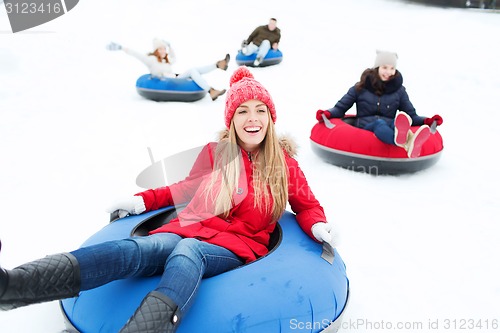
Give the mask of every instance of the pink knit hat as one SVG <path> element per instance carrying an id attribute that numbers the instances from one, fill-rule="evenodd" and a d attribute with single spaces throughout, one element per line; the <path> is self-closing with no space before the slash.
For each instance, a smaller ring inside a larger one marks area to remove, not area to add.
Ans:
<path id="1" fill-rule="evenodd" d="M 225 120 L 225 124 L 228 129 L 230 126 L 231 120 L 234 115 L 236 109 L 243 103 L 249 100 L 258 100 L 264 103 L 268 106 L 273 122 L 276 123 L 276 112 L 274 103 L 269 93 L 264 86 L 254 79 L 254 77 L 247 67 L 241 65 L 233 74 L 230 79 L 230 87 L 226 95 Z"/>

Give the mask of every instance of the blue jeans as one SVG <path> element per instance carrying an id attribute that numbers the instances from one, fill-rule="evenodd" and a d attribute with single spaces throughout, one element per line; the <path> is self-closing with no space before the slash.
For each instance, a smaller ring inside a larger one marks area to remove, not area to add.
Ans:
<path id="1" fill-rule="evenodd" d="M 210 72 L 216 69 L 217 67 L 215 63 L 213 64 L 200 67 L 192 68 L 181 74 L 177 76 L 177 78 L 181 78 L 183 79 L 190 78 L 199 86 L 205 91 L 209 91 L 210 87 L 210 86 L 207 82 L 203 77 L 202 74 L 205 74 Z"/>
<path id="2" fill-rule="evenodd" d="M 250 43 L 247 47 L 247 52 L 245 53 L 241 52 L 247 56 L 252 54 L 257 53 L 257 57 L 261 57 L 263 60 L 271 48 L 271 45 L 269 40 L 263 40 L 260 46 L 254 45 L 256 44 Z"/>
<path id="3" fill-rule="evenodd" d="M 133 237 L 121 240 L 112 241 L 81 248 L 71 253 L 76 257 L 80 266 L 82 291 L 92 289 L 118 279 L 162 275 L 156 290 L 163 293 L 169 297 L 179 306 L 181 313 L 185 313 L 191 306 L 202 278 L 214 276 L 242 265 L 244 262 L 232 252 L 222 247 L 214 245 L 192 238 L 182 238 L 177 235 L 169 233 L 161 233 L 143 237 Z"/>
<path id="4" fill-rule="evenodd" d="M 375 136 L 380 140 L 385 143 L 395 145 L 394 138 L 395 132 L 394 127 L 394 123 L 393 121 L 389 123 L 382 119 L 378 119 L 369 123 L 362 128 L 368 130 L 374 132 Z"/>

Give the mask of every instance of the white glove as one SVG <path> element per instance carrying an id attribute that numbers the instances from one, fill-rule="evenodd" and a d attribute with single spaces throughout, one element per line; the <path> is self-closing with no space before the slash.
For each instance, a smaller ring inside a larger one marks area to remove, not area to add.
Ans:
<path id="1" fill-rule="evenodd" d="M 117 51 L 122 49 L 122 46 L 119 44 L 114 42 L 110 42 L 112 43 L 109 43 L 106 47 L 107 50 L 112 51 Z"/>
<path id="2" fill-rule="evenodd" d="M 312 226 L 311 231 L 313 235 L 317 240 L 321 242 L 325 242 L 329 244 L 335 249 L 335 245 L 333 232 L 333 228 L 332 224 L 325 222 L 319 222 L 317 223 L 316 223 Z"/>
<path id="3" fill-rule="evenodd" d="M 121 218 L 129 214 L 136 215 L 140 214 L 146 210 L 143 198 L 140 196 L 127 196 L 129 197 L 120 198 L 112 203 L 106 210 L 108 213 L 112 213 L 119 210 L 119 217 Z"/>

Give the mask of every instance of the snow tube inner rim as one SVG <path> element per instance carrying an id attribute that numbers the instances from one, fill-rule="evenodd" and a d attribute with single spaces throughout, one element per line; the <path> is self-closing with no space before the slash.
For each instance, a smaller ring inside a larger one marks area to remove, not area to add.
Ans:
<path id="1" fill-rule="evenodd" d="M 185 205 L 181 205 L 177 206 L 174 206 L 170 209 L 158 213 L 145 219 L 138 224 L 133 228 L 131 232 L 131 236 L 144 236 L 148 235 L 149 231 L 153 230 L 161 226 L 169 223 L 172 219 L 176 218 L 178 214 L 187 206 Z M 279 223 L 277 222 L 277 224 L 273 232 L 271 233 L 269 243 L 267 247 L 268 249 L 268 253 L 261 257 L 247 264 L 245 264 L 236 268 L 237 269 L 242 267 L 253 263 L 264 258 L 269 255 L 278 248 L 281 243 L 283 235 L 282 229 Z"/>

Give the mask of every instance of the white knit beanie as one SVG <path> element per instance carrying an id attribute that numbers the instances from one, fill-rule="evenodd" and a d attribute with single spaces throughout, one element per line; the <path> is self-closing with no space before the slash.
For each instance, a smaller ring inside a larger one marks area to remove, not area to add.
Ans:
<path id="1" fill-rule="evenodd" d="M 386 51 L 376 50 L 376 55 L 375 62 L 373 68 L 376 68 L 383 65 L 391 65 L 395 67 L 396 69 L 397 65 L 398 55 L 394 52 Z"/>
<path id="2" fill-rule="evenodd" d="M 154 38 L 153 41 L 153 50 L 157 50 L 158 48 L 163 47 L 167 49 L 168 51 L 168 42 L 167 42 L 164 40 L 158 38 Z"/>

